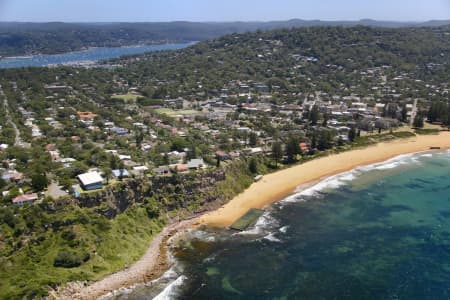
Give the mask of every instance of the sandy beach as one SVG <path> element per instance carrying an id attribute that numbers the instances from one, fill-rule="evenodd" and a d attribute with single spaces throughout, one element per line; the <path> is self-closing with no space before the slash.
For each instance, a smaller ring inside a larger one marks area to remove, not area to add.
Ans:
<path id="1" fill-rule="evenodd" d="M 358 166 L 366 165 L 387 160 L 399 155 L 430 150 L 430 147 L 450 148 L 450 132 L 443 132 L 438 135 L 425 135 L 378 144 L 365 148 L 353 150 L 312 160 L 308 162 L 275 172 L 264 176 L 262 180 L 254 183 L 245 191 L 217 210 L 205 214 L 196 218 L 172 224 L 167 227 L 152 240 L 147 251 L 141 259 L 128 268 L 108 276 L 96 282 L 90 284 L 80 283 L 71 283 L 64 289 L 58 293 L 51 293 L 55 299 L 95 299 L 118 289 L 132 286 L 138 283 L 147 282 L 158 277 L 171 266 L 166 256 L 168 240 L 173 236 L 181 234 L 190 228 L 198 226 L 226 227 L 230 225 L 244 214 L 251 208 L 262 208 L 287 196 L 295 191 L 297 187 L 318 181 L 332 175 L 350 170 Z"/>
<path id="2" fill-rule="evenodd" d="M 214 227 L 225 227 L 229 226 L 243 215 L 251 208 L 262 208 L 285 197 L 294 192 L 297 187 L 301 185 L 314 182 L 335 174 L 350 170 L 358 166 L 384 161 L 399 155 L 430 150 L 430 147 L 439 147 L 442 149 L 446 149 L 450 148 L 450 132 L 442 132 L 438 135 L 419 135 L 415 137 L 378 144 L 361 149 L 357 149 L 342 153 L 320 158 L 266 175 L 259 181 L 252 184 L 249 188 L 216 211 L 211 212 L 201 216 L 195 225 L 206 225 Z"/>

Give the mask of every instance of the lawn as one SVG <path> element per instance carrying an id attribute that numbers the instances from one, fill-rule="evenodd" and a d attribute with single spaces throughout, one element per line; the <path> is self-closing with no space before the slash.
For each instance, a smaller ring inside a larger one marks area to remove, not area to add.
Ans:
<path id="1" fill-rule="evenodd" d="M 137 99 L 143 96 L 139 95 L 128 93 L 129 94 L 113 95 L 111 97 L 112 99 L 116 99 L 121 100 L 126 103 L 129 102 L 136 102 Z"/>

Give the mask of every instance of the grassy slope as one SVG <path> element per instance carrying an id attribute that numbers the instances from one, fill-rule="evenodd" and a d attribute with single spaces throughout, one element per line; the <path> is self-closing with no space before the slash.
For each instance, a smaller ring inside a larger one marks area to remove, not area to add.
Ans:
<path id="1" fill-rule="evenodd" d="M 145 209 L 141 207 L 135 207 L 111 221 L 85 209 L 73 207 L 70 211 L 60 212 L 58 218 L 62 217 L 67 220 L 75 221 L 74 225 L 66 226 L 60 230 L 48 230 L 42 234 L 32 234 L 27 244 L 18 251 L 13 253 L 8 259 L 3 258 L 0 265 L 0 299 L 12 299 L 33 296 L 42 296 L 46 294 L 48 286 L 55 286 L 64 282 L 74 280 L 98 279 L 107 274 L 120 269 L 139 258 L 145 251 L 152 236 L 160 231 L 163 225 L 160 221 L 148 218 Z M 78 267 L 72 268 L 53 267 L 53 261 L 60 249 L 69 249 L 76 252 L 85 251 L 90 254 L 90 260 Z M 70 228 L 76 235 L 76 242 L 66 241 L 62 236 L 62 232 Z M 82 225 L 84 218 L 87 222 Z"/>

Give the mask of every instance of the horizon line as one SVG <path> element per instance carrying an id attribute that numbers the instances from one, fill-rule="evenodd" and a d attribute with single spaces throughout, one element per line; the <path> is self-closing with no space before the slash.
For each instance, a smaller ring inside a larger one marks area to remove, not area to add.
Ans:
<path id="1" fill-rule="evenodd" d="M 354 22 L 369 21 L 382 22 L 405 23 L 420 23 L 446 21 L 450 21 L 450 19 L 437 19 L 415 20 L 395 20 L 373 19 L 369 18 L 355 19 L 312 19 L 292 18 L 290 19 L 278 19 L 262 21 L 263 20 L 250 20 L 242 21 L 244 20 L 222 21 L 207 21 L 181 20 L 159 21 L 124 21 L 119 20 L 109 21 L 63 21 L 59 20 L 37 21 L 31 21 L 5 20 L 1 20 L 0 23 L 182 23 L 180 22 L 187 23 L 259 23 L 282 22 L 296 21 L 315 22 Z"/>

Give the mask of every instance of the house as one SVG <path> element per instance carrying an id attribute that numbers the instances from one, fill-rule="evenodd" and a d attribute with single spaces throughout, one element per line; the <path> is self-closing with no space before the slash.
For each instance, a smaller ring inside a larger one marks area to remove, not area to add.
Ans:
<path id="1" fill-rule="evenodd" d="M 60 158 L 56 161 L 63 164 L 64 168 L 70 168 L 72 165 L 76 160 L 77 159 L 71 158 Z"/>
<path id="2" fill-rule="evenodd" d="M 72 141 L 77 143 L 81 141 L 81 138 L 78 136 L 72 136 L 70 137 Z"/>
<path id="3" fill-rule="evenodd" d="M 244 150 L 250 155 L 254 155 L 261 154 L 263 153 L 263 149 L 260 147 L 256 147 L 248 149 Z"/>
<path id="4" fill-rule="evenodd" d="M 125 135 L 129 133 L 128 130 L 129 129 L 118 127 L 114 127 L 109 130 L 117 135 Z"/>
<path id="5" fill-rule="evenodd" d="M 89 172 L 78 175 L 77 178 L 80 182 L 81 187 L 85 190 L 91 190 L 100 189 L 102 188 L 103 180 L 102 176 L 96 171 L 92 172 Z"/>
<path id="6" fill-rule="evenodd" d="M 218 150 L 218 151 L 215 152 L 216 157 L 221 160 L 223 161 L 231 159 L 230 155 L 223 151 Z"/>
<path id="7" fill-rule="evenodd" d="M 153 170 L 155 174 L 160 175 L 165 175 L 170 173 L 170 169 L 169 166 L 158 166 L 160 167 L 156 168 Z"/>
<path id="8" fill-rule="evenodd" d="M 51 158 L 54 161 L 58 161 L 56 160 L 60 159 L 60 154 L 58 150 L 53 150 L 55 151 L 46 151 L 50 154 Z"/>
<path id="9" fill-rule="evenodd" d="M 123 169 L 114 169 L 116 170 L 112 170 L 112 172 L 114 176 L 114 177 L 119 179 L 129 177 L 130 175 L 128 171 L 129 170 Z"/>
<path id="10" fill-rule="evenodd" d="M 148 167 L 144 166 L 135 166 L 134 168 L 133 166 L 133 171 L 136 173 L 143 173 L 148 170 Z"/>
<path id="11" fill-rule="evenodd" d="M 191 159 L 191 160 L 187 162 L 187 165 L 188 169 L 198 169 L 206 167 L 206 165 L 203 160 L 204 159 Z"/>
<path id="12" fill-rule="evenodd" d="M 172 169 L 176 170 L 177 172 L 181 173 L 189 171 L 188 165 L 187 164 L 183 164 L 179 163 L 177 164 L 171 165 Z"/>
<path id="13" fill-rule="evenodd" d="M 22 205 L 27 203 L 31 203 L 34 201 L 38 200 L 38 197 L 36 193 L 31 193 L 33 194 L 26 194 L 18 196 L 12 199 L 12 203 L 15 204 Z"/>
<path id="14" fill-rule="evenodd" d="M 119 155 L 119 159 L 122 160 L 131 160 L 131 156 L 129 155 Z"/>
<path id="15" fill-rule="evenodd" d="M 21 173 L 14 170 L 10 171 L 8 171 L 1 176 L 2 179 L 4 180 L 18 183 L 20 181 L 24 179 L 24 175 Z"/>
<path id="16" fill-rule="evenodd" d="M 143 151 L 147 151 L 151 150 L 152 146 L 152 145 L 147 144 L 143 144 L 141 147 L 142 152 Z"/>
<path id="17" fill-rule="evenodd" d="M 82 112 L 78 111 L 77 114 L 81 121 L 86 122 L 93 122 L 94 118 L 98 116 L 98 115 L 91 112 Z"/>
<path id="18" fill-rule="evenodd" d="M 138 166 L 138 163 L 135 162 L 131 160 L 123 160 L 123 162 L 124 166 L 129 167 L 129 168 Z"/>

